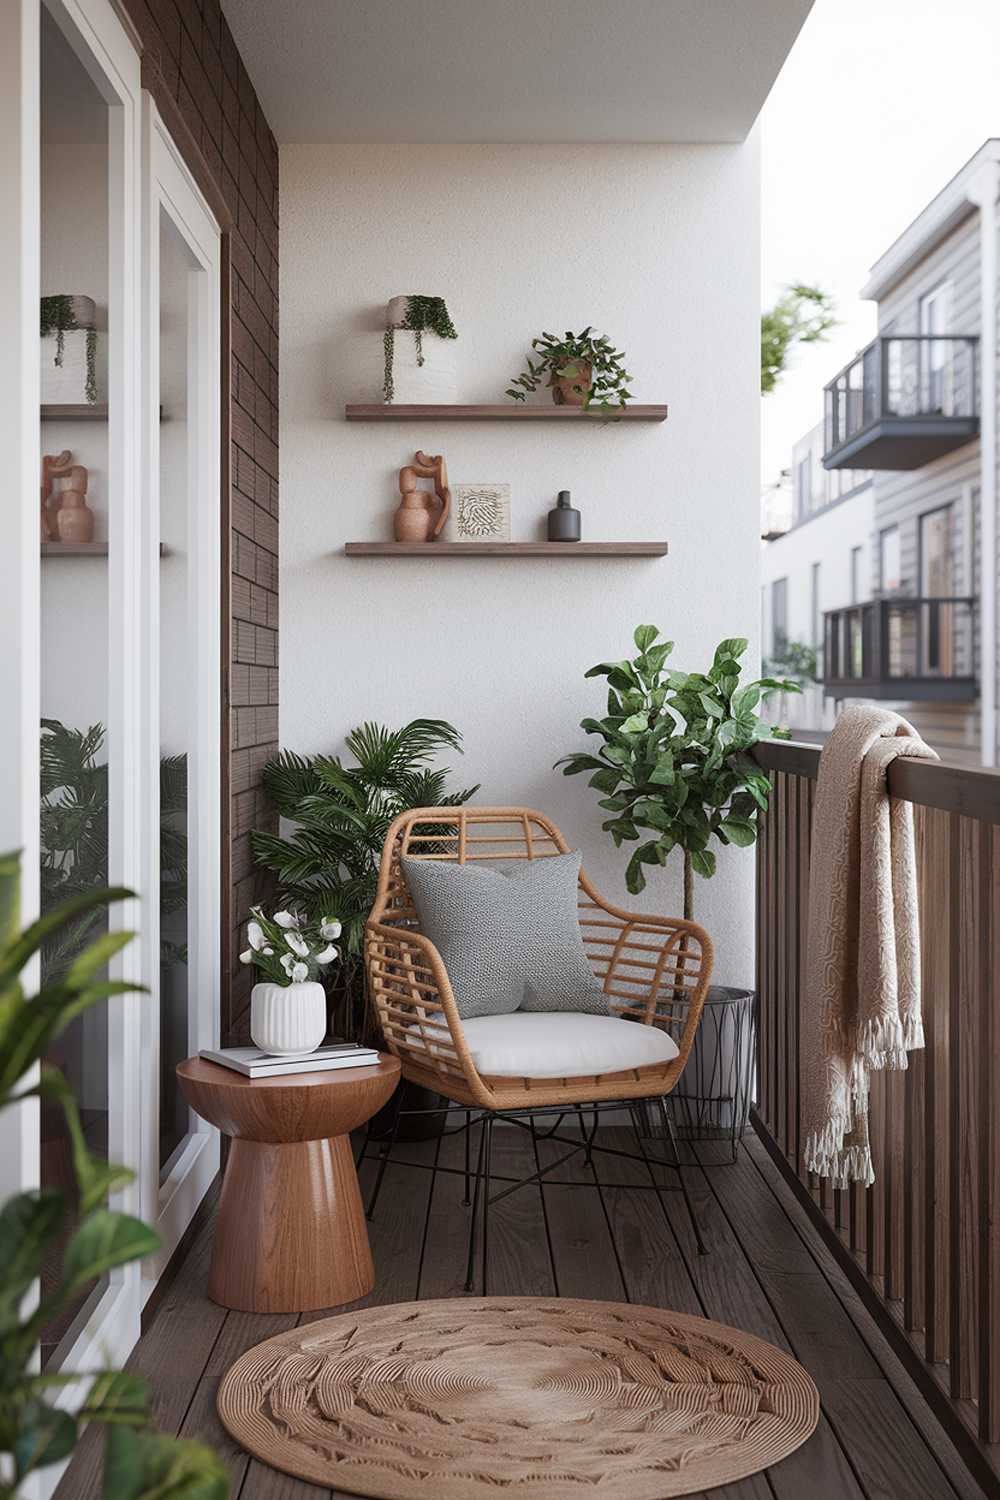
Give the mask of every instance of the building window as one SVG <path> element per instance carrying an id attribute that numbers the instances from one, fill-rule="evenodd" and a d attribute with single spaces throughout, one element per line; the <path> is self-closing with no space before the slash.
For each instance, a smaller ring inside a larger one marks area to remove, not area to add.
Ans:
<path id="1" fill-rule="evenodd" d="M 919 300 L 919 326 L 922 337 L 920 348 L 920 378 L 921 410 L 923 414 L 952 415 L 952 343 L 948 335 L 952 319 L 952 283 L 945 281 Z"/>
<path id="2" fill-rule="evenodd" d="M 860 603 L 862 582 L 863 546 L 856 546 L 850 549 L 850 603 L 855 604 Z"/>
<path id="3" fill-rule="evenodd" d="M 814 649 L 818 651 L 822 648 L 823 642 L 822 638 L 821 585 L 821 562 L 812 562 L 810 573 L 810 605 L 811 643 Z"/>
<path id="4" fill-rule="evenodd" d="M 894 525 L 881 531 L 879 538 L 879 592 L 884 595 L 899 592 L 901 588 L 901 545 L 899 527 Z"/>
<path id="5" fill-rule="evenodd" d="M 771 587 L 772 654 L 776 659 L 781 657 L 787 644 L 787 578 L 773 580 Z"/>
<path id="6" fill-rule="evenodd" d="M 812 512 L 812 455 L 810 450 L 798 463 L 796 469 L 795 492 L 796 519 L 800 521 L 807 519 Z"/>

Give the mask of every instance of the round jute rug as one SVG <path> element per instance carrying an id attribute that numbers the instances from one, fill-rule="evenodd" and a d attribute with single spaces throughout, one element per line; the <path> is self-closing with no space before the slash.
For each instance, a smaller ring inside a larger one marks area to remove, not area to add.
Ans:
<path id="1" fill-rule="evenodd" d="M 378 1500 L 567 1500 L 662 1500 L 744 1478 L 782 1459 L 810 1437 L 819 1419 L 819 1397 L 811 1378 L 792 1358 L 762 1340 L 714 1322 L 655 1308 L 582 1300 L 489 1297 L 421 1302 L 369 1308 L 308 1324 L 267 1340 L 241 1357 L 226 1374 L 217 1397 L 221 1419 L 234 1438 L 260 1460 L 300 1478 Z"/>

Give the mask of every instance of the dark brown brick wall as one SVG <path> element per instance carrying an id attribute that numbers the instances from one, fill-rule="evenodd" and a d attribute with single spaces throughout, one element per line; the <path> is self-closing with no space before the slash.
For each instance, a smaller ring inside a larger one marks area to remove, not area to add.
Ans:
<path id="1" fill-rule="evenodd" d="M 144 82 L 151 88 L 182 151 L 225 222 L 228 243 L 230 332 L 229 579 L 228 660 L 223 663 L 223 703 L 229 704 L 229 793 L 227 934 L 222 1023 L 223 1041 L 246 1039 L 251 972 L 237 964 L 241 927 L 261 888 L 248 845 L 250 829 L 275 826 L 260 787 L 262 767 L 278 745 L 278 148 L 217 0 L 119 0 L 141 41 Z"/>

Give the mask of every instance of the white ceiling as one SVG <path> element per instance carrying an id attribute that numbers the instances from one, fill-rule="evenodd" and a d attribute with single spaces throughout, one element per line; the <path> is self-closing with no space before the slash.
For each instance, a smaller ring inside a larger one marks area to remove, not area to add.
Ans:
<path id="1" fill-rule="evenodd" d="M 223 0 L 223 8 L 269 122 L 280 143 L 365 143 L 730 142 L 745 139 L 812 4 L 812 0 L 298 0 L 293 6 L 268 0 Z"/>

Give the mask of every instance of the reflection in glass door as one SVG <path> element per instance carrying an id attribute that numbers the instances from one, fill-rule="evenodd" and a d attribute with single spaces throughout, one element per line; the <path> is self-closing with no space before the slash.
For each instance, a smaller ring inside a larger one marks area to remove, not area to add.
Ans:
<path id="1" fill-rule="evenodd" d="M 148 971 L 156 977 L 147 1017 L 142 1173 L 144 1217 L 156 1225 L 163 1242 L 158 1258 L 147 1270 L 150 1284 L 173 1249 L 218 1168 L 218 1137 L 189 1110 L 175 1083 L 176 1063 L 218 1042 L 220 882 L 219 724 L 220 598 L 219 401 L 221 242 L 218 228 L 149 99 L 144 97 L 147 349 L 144 396 L 149 503 L 145 547 L 148 730 L 158 774 L 151 798 L 148 888 L 157 894 L 144 929 Z"/>
<path id="2" fill-rule="evenodd" d="M 49 912 L 74 895 L 110 884 L 138 888 L 137 816 L 140 769 L 133 619 L 138 535 L 135 377 L 138 268 L 128 207 L 137 194 L 139 66 L 134 50 L 109 7 L 84 17 L 73 0 L 39 13 L 40 139 L 41 407 L 40 440 L 41 514 L 35 509 L 41 552 L 39 605 L 40 797 L 38 838 L 41 911 Z M 44 1063 L 62 1074 L 76 1096 L 90 1151 L 122 1163 L 133 1159 L 138 1123 L 138 1082 L 131 1061 L 138 1049 L 138 998 L 121 996 L 78 1017 L 52 1045 Z M 49 1323 L 41 1339 L 42 1364 L 72 1368 L 126 1354 L 138 1331 L 139 1268 L 112 1270 Z M 73 923 L 42 948 L 41 983 L 56 982 L 81 951 L 110 926 L 131 929 L 137 924 L 136 902 Z M 75 1219 L 75 1178 L 65 1123 L 59 1109 L 44 1107 L 39 1120 L 39 1180 L 67 1197 L 66 1237 Z M 111 963 L 107 978 L 140 980 L 139 945 L 131 944 Z M 43 1269 L 42 1291 L 60 1275 L 61 1246 Z M 118 1194 L 115 1207 L 135 1208 L 137 1195 L 131 1187 Z"/>

